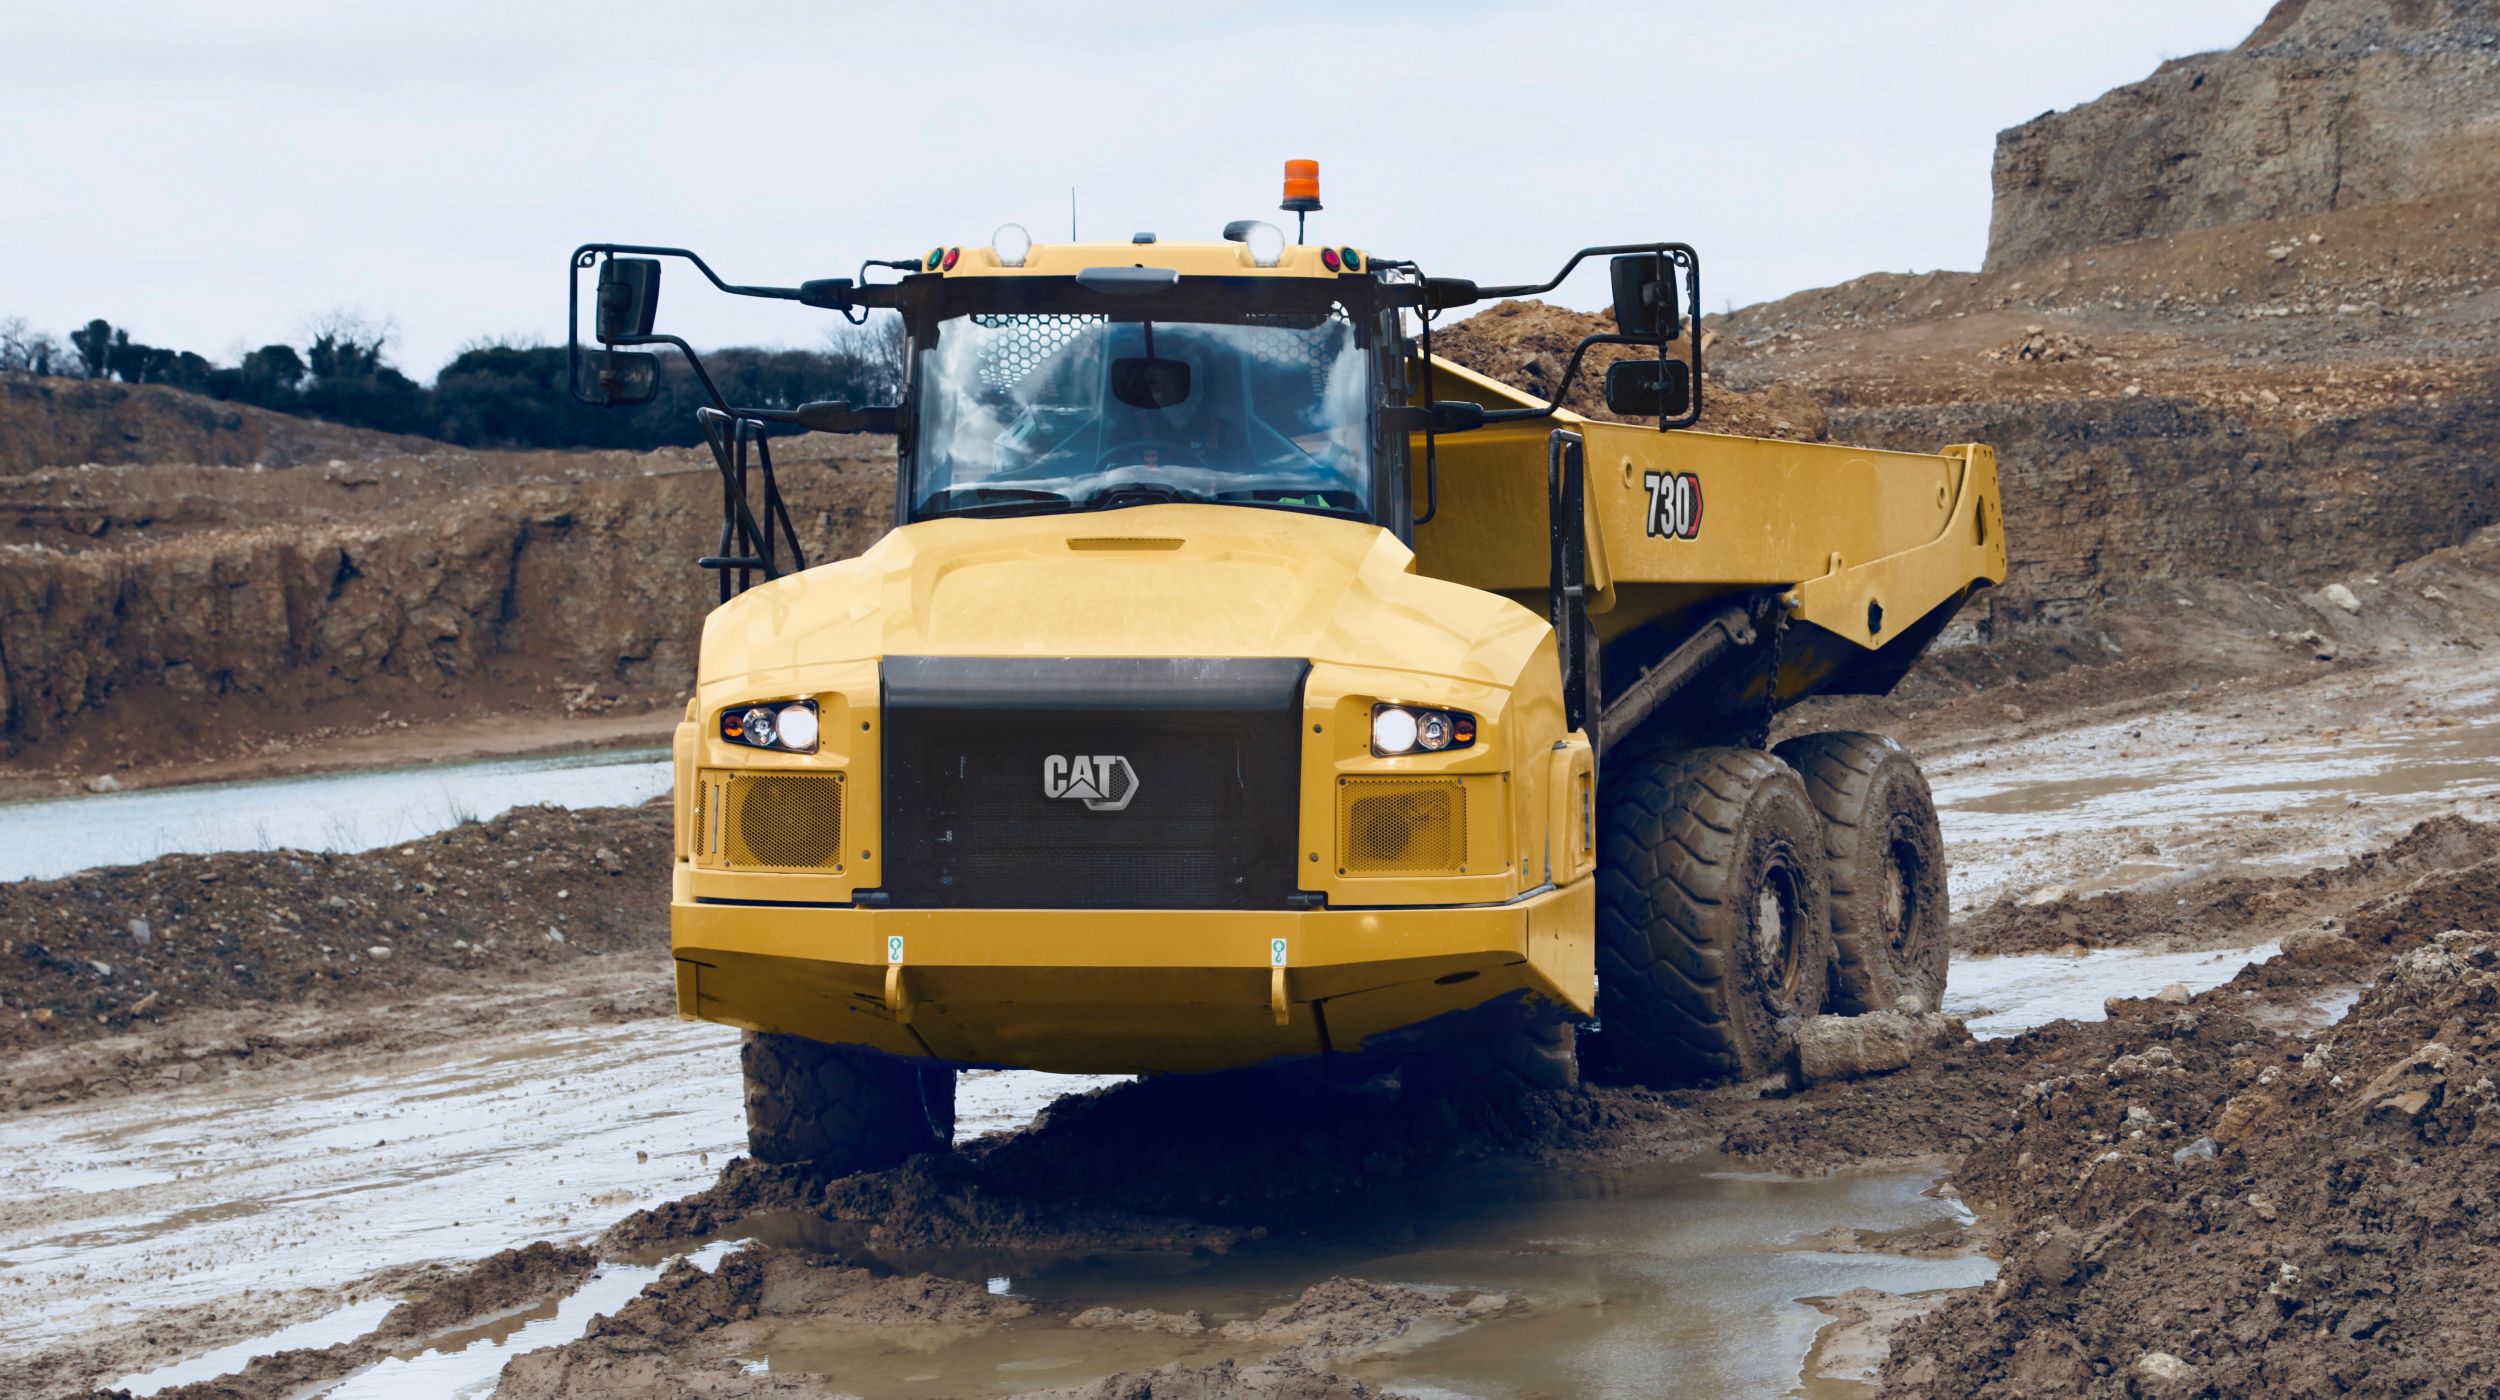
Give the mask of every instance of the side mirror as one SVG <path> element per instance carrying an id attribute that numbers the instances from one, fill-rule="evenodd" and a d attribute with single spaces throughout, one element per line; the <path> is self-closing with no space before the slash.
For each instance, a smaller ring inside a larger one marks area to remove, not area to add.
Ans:
<path id="1" fill-rule="evenodd" d="M 653 330 L 662 265 L 655 259 L 610 257 L 601 264 L 596 293 L 596 339 L 611 344 L 649 336 Z"/>
<path id="2" fill-rule="evenodd" d="M 900 410 L 892 406 L 875 406 L 855 410 L 846 400 L 805 402 L 792 411 L 792 420 L 809 431 L 833 433 L 896 433 L 899 428 Z"/>
<path id="3" fill-rule="evenodd" d="M 1608 368 L 1603 398 L 1609 410 L 1625 417 L 1679 418 L 1691 410 L 1691 366 L 1680 360 L 1659 361 L 1646 359 L 1620 361 Z"/>
<path id="4" fill-rule="evenodd" d="M 1167 358 L 1121 357 L 1112 362 L 1111 388 L 1119 402 L 1134 408 L 1159 410 L 1167 409 L 1186 401 L 1191 394 L 1191 371 L 1187 361 Z"/>
<path id="5" fill-rule="evenodd" d="M 582 397 L 593 404 L 610 407 L 633 406 L 648 403 L 657 396 L 658 356 L 647 352 L 609 350 L 593 354 L 591 382 Z"/>
<path id="6" fill-rule="evenodd" d="M 1668 340 L 1681 331 L 1682 318 L 1671 261 L 1663 254 L 1646 253 L 1617 256 L 1610 260 L 1614 316 L 1619 333 L 1647 340 Z"/>

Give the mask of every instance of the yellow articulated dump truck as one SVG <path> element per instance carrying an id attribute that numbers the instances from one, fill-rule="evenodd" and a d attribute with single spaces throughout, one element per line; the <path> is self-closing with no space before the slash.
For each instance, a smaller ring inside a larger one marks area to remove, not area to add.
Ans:
<path id="1" fill-rule="evenodd" d="M 1401 1076 L 1400 1093 L 1474 1093 L 1572 1083 L 1575 1029 L 1593 1025 L 1619 1073 L 1662 1086 L 1776 1072 L 1803 1017 L 1940 999 L 1946 967 L 1944 852 L 1925 781 L 1901 747 L 1877 735 L 1825 733 L 1766 748 L 1773 714 L 1807 695 L 1888 691 L 1971 593 L 2004 577 L 1996 469 L 1986 446 L 1903 453 L 1699 433 L 1698 256 L 1673 242 L 1582 250 L 1544 285 L 1484 288 L 1355 246 L 1310 244 L 1246 220 L 1217 240 L 1036 244 L 1021 229 L 789 288 L 729 284 L 685 249 L 585 244 L 570 271 L 594 285 L 594 340 L 572 339 L 573 392 L 598 404 L 647 401 L 671 345 L 715 402 L 698 414 L 723 476 L 719 606 L 704 624 L 696 692 L 677 731 L 673 940 L 680 1014 L 743 1028 L 751 1146 L 757 1157 L 853 1171 L 949 1144 L 959 1067 L 1169 1075 L 1298 1065 Z M 664 259 L 684 260 L 715 290 L 900 321 L 907 340 L 899 403 L 733 406 L 653 313 Z M 1592 258 L 1610 268 L 1616 327 L 1573 354 L 1609 345 L 1605 402 L 1639 424 L 1593 422 L 1431 355 L 1433 319 L 1486 298 L 1545 292 Z M 774 438 L 802 431 L 893 433 L 898 449 L 893 529 L 857 558 L 808 562 L 771 460 Z"/>

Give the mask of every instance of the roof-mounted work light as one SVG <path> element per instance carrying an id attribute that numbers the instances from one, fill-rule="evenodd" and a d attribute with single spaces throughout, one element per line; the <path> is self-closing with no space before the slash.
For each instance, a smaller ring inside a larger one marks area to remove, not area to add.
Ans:
<path id="1" fill-rule="evenodd" d="M 1032 240 L 1027 230 L 1018 224 L 1010 222 L 1000 226 L 993 234 L 992 249 L 1003 267 L 1024 267 L 1032 245 Z"/>

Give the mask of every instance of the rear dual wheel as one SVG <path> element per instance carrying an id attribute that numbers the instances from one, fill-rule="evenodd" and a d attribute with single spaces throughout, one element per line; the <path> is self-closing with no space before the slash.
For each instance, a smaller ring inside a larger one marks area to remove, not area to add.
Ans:
<path id="1" fill-rule="evenodd" d="M 1915 1010 L 1935 1011 L 1942 1003 L 1949 961 L 1949 912 L 1943 839 L 1930 790 L 1914 759 L 1895 740 L 1872 733 L 1828 732 L 1791 738 L 1773 751 L 1800 773 L 1824 823 L 1831 895 L 1834 959 L 1827 1008 L 1835 1013 L 1854 1014 L 1912 1004 Z"/>
<path id="2" fill-rule="evenodd" d="M 1637 756 L 1621 761 L 1608 779 L 1598 878 L 1598 1015 L 1612 1058 L 1631 1078 L 1659 1086 L 1768 1075 L 1790 1058 L 1796 1024 L 1821 1011 L 1829 982 L 1832 934 L 1823 821 L 1797 771 L 1772 754 L 1749 748 L 1710 747 Z"/>

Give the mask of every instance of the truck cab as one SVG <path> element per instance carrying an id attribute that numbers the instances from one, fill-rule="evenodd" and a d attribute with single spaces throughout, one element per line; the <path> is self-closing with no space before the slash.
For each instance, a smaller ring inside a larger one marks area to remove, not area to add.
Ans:
<path id="1" fill-rule="evenodd" d="M 704 1019 L 959 1064 L 1134 1073 L 1214 1070 L 1423 1042 L 1454 1012 L 1555 1022 L 1591 1011 L 1589 742 L 1566 725 L 1550 625 L 1520 603 L 1416 571 L 1409 466 L 1410 357 L 1392 292 L 1358 248 L 1289 247 L 1264 265 L 1249 242 L 1035 246 L 1013 267 L 991 248 L 933 250 L 895 295 L 911 349 L 898 425 L 896 528 L 863 555 L 757 583 L 706 621 L 696 697 L 678 734 L 679 860 L 673 917 L 681 1011 Z M 813 711 L 813 746 L 755 741 L 793 706 Z"/>

